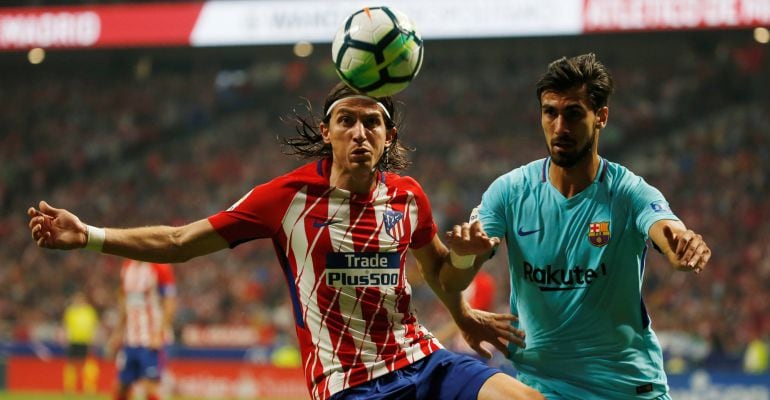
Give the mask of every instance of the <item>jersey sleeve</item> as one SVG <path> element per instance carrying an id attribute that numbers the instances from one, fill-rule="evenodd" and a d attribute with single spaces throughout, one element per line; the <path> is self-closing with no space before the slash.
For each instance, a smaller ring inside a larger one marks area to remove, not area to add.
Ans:
<path id="1" fill-rule="evenodd" d="M 479 214 L 479 219 L 486 234 L 490 237 L 504 237 L 506 233 L 507 227 L 506 211 L 508 203 L 507 199 L 511 184 L 509 175 L 503 175 L 495 180 L 484 193 L 478 210 Z"/>
<path id="2" fill-rule="evenodd" d="M 242 243 L 257 239 L 271 237 L 278 231 L 286 207 L 285 202 L 288 189 L 282 184 L 282 180 L 278 179 L 255 187 L 229 208 L 207 218 L 214 228 L 229 244 L 231 249 Z"/>
<path id="3" fill-rule="evenodd" d="M 437 232 L 437 226 L 433 218 L 432 210 L 429 199 L 417 181 L 408 177 L 403 177 L 409 184 L 409 188 L 414 194 L 417 207 L 417 225 L 412 235 L 412 239 L 409 248 L 418 249 L 426 245 L 432 241 Z"/>
<path id="4" fill-rule="evenodd" d="M 646 182 L 642 177 L 634 176 L 629 180 L 628 191 L 628 199 L 634 218 L 635 226 L 644 236 L 647 240 L 650 227 L 656 222 L 662 220 L 680 220 L 671 210 L 667 201 L 660 191 Z"/>

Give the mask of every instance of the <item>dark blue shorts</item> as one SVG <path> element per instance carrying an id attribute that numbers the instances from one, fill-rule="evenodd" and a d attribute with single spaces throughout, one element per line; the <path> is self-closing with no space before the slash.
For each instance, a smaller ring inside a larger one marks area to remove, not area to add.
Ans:
<path id="1" fill-rule="evenodd" d="M 119 379 L 122 385 L 127 386 L 141 379 L 158 380 L 160 379 L 162 367 L 162 352 L 158 350 L 144 347 L 131 347 L 125 346 L 116 361 L 118 371 Z"/>
<path id="2" fill-rule="evenodd" d="M 446 350 L 438 350 L 427 357 L 408 366 L 392 372 L 368 382 L 342 391 L 331 396 L 330 400 L 377 400 L 381 399 L 426 400 L 440 399 L 445 400 L 455 399 L 459 400 L 476 399 L 481 386 L 493 375 L 502 371 L 488 366 L 480 360 L 464 355 L 457 354 Z"/>

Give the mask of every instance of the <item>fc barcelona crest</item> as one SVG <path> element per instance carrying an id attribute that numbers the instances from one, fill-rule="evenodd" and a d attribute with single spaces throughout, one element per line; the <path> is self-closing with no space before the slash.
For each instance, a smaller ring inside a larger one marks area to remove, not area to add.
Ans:
<path id="1" fill-rule="evenodd" d="M 610 238 L 610 233 L 609 222 L 589 222 L 589 228 L 588 237 L 591 244 L 598 247 L 601 247 L 607 244 Z"/>

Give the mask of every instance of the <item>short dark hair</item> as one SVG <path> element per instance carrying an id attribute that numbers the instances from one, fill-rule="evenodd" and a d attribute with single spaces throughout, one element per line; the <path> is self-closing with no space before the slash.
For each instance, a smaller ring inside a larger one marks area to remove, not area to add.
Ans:
<path id="1" fill-rule="evenodd" d="M 611 74 L 603 64 L 597 60 L 594 52 L 569 58 L 563 57 L 550 63 L 546 71 L 537 82 L 537 96 L 539 103 L 543 93 L 547 91 L 562 92 L 578 87 L 585 87 L 592 107 L 594 111 L 608 105 L 610 96 L 614 90 L 614 84 Z"/>
<path id="2" fill-rule="evenodd" d="M 297 135 L 289 138 L 280 138 L 280 142 L 284 145 L 285 153 L 291 155 L 297 155 L 303 158 L 331 158 L 333 153 L 330 145 L 323 142 L 323 137 L 317 130 L 320 122 L 329 124 L 331 116 L 328 109 L 334 102 L 345 97 L 365 95 L 341 82 L 331 89 L 324 102 L 323 114 L 320 119 L 314 116 L 312 107 L 307 99 L 305 106 L 308 116 L 301 116 L 295 109 L 292 117 Z M 402 145 L 397 136 L 387 148 L 377 164 L 378 169 L 384 171 L 401 171 L 412 163 L 406 158 L 406 152 L 414 149 Z M 396 128 L 400 123 L 400 111 L 391 96 L 376 98 L 385 108 L 391 116 L 384 115 L 386 129 Z"/>

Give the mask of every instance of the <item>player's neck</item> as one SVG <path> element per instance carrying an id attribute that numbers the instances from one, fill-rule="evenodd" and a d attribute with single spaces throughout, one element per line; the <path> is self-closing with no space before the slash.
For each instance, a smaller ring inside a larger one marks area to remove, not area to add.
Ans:
<path id="1" fill-rule="evenodd" d="M 377 177 L 377 171 L 360 168 L 349 170 L 339 169 L 332 167 L 329 181 L 331 186 L 358 194 L 367 194 L 371 192 L 375 185 Z"/>
<path id="2" fill-rule="evenodd" d="M 594 180 L 599 170 L 600 160 L 598 154 L 593 154 L 579 161 L 575 166 L 567 168 L 556 165 L 552 160 L 550 163 L 549 172 L 549 179 L 551 184 L 566 198 L 570 198 L 578 194 L 587 188 Z"/>

